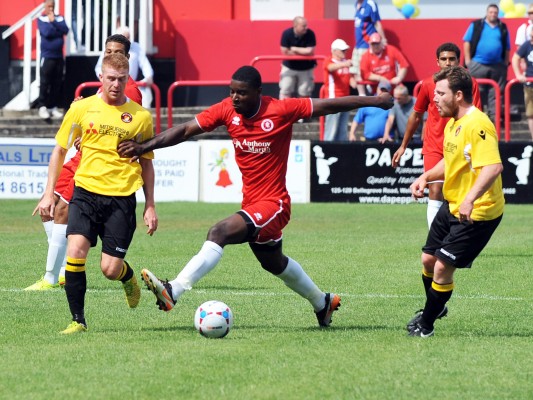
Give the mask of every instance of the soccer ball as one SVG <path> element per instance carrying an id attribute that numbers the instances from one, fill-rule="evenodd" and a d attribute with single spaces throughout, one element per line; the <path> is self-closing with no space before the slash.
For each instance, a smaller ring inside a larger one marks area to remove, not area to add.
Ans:
<path id="1" fill-rule="evenodd" d="M 213 300 L 205 302 L 198 307 L 195 314 L 194 321 L 195 327 L 202 336 L 210 338 L 222 338 L 228 334 L 233 324 L 233 314 L 230 308 L 224 303 L 220 301 Z"/>

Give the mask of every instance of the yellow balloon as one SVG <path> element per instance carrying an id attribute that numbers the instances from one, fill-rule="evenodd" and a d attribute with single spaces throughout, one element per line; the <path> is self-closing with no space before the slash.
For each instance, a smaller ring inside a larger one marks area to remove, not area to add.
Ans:
<path id="1" fill-rule="evenodd" d="M 511 11 L 510 11 L 504 14 L 504 18 L 519 18 L 522 16 L 517 15 L 515 11 L 513 10 Z"/>
<path id="2" fill-rule="evenodd" d="M 419 0 L 406 0 L 406 3 L 409 4 L 414 5 L 416 6 L 419 2 Z M 413 16 L 415 15 L 411 16 L 411 19 Z"/>
<path id="3" fill-rule="evenodd" d="M 411 17 L 409 18 L 417 18 L 420 14 L 420 8 L 417 6 L 415 6 L 415 11 Z"/>
<path id="4" fill-rule="evenodd" d="M 499 8 L 506 14 L 513 11 L 515 6 L 513 0 L 500 0 Z"/>
<path id="5" fill-rule="evenodd" d="M 526 12 L 527 8 L 525 4 L 523 3 L 516 3 L 515 6 L 514 10 L 518 17 L 522 17 L 526 16 Z"/>
<path id="6" fill-rule="evenodd" d="M 406 4 L 406 0 L 392 0 L 392 4 L 398 9 L 400 9 Z"/>

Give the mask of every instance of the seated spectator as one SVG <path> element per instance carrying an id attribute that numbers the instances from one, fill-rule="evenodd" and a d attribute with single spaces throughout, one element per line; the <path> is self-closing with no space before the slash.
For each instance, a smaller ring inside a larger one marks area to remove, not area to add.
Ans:
<path id="1" fill-rule="evenodd" d="M 359 124 L 364 124 L 362 141 L 376 141 L 383 137 L 384 131 L 388 116 L 388 110 L 383 110 L 376 107 L 363 107 L 358 110 L 352 122 L 349 134 L 349 141 L 357 141 L 356 131 Z M 387 81 L 383 81 L 378 84 L 378 93 L 383 92 L 391 92 L 391 84 Z"/>
<path id="2" fill-rule="evenodd" d="M 279 99 L 291 98 L 296 91 L 299 97 L 311 97 L 314 87 L 314 69 L 316 66 L 316 60 L 286 60 L 282 62 L 279 86 L 280 88 Z M 314 32 L 308 28 L 307 20 L 303 17 L 299 16 L 294 18 L 293 23 L 293 27 L 283 31 L 280 46 L 282 55 L 314 56 L 316 43 L 316 38 Z"/>
<path id="3" fill-rule="evenodd" d="M 369 37 L 370 51 L 367 51 L 361 58 L 361 64 L 360 66 L 362 78 L 368 81 L 373 81 L 377 83 L 384 81 L 388 82 L 392 86 L 400 85 L 405 78 L 408 70 L 409 64 L 401 52 L 396 47 L 389 44 L 385 46 L 379 33 L 375 32 Z"/>
<path id="4" fill-rule="evenodd" d="M 416 98 L 410 95 L 407 87 L 403 85 L 399 85 L 393 90 L 394 102 L 394 106 L 390 109 L 384 131 L 383 137 L 379 139 L 380 143 L 392 142 L 393 140 L 397 142 L 402 141 L 409 117 L 413 110 L 416 100 Z M 423 124 L 419 124 L 412 138 L 412 143 L 420 144 Z M 395 135 L 391 134 L 395 131 Z"/>
<path id="5" fill-rule="evenodd" d="M 348 44 L 342 39 L 335 39 L 331 46 L 331 55 L 324 63 L 324 86 L 322 89 L 322 97 L 327 98 L 333 98 L 346 96 L 350 95 L 350 84 L 355 85 L 355 80 L 349 70 L 353 61 L 346 58 L 346 52 L 349 48 Z M 324 141 L 347 141 L 349 111 L 326 115 L 325 120 Z"/>

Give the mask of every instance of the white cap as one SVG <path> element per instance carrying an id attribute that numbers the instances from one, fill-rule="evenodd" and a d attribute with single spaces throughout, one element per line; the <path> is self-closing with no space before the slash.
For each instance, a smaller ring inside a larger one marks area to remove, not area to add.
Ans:
<path id="1" fill-rule="evenodd" d="M 344 40 L 340 39 L 336 39 L 332 42 L 331 46 L 331 50 L 337 50 L 335 49 L 342 50 L 346 50 L 350 47 Z"/>

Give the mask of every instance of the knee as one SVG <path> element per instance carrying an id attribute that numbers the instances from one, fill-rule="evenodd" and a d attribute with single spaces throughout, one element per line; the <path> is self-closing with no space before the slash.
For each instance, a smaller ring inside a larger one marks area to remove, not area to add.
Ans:
<path id="1" fill-rule="evenodd" d="M 214 242 L 223 247 L 226 243 L 226 232 L 227 230 L 225 229 L 224 222 L 220 222 L 210 228 L 207 235 L 207 240 Z"/>
<path id="2" fill-rule="evenodd" d="M 429 273 L 434 273 L 434 270 L 436 261 L 436 257 L 433 256 L 429 254 L 423 253 L 421 257 L 422 264 L 425 271 Z"/>

